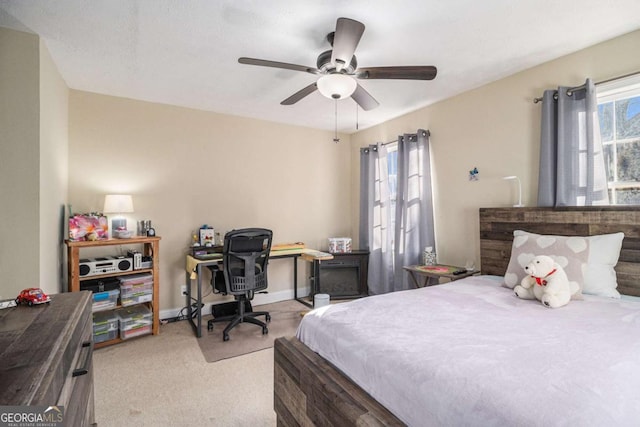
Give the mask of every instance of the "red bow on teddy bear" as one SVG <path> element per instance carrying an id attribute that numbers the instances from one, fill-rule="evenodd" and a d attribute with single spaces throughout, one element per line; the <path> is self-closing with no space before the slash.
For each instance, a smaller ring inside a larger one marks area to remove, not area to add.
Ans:
<path id="1" fill-rule="evenodd" d="M 550 273 L 543 278 L 531 276 L 535 279 L 537 285 L 544 286 L 548 285 L 547 284 L 547 280 L 544 280 L 556 272 L 556 269 L 553 269 Z"/>

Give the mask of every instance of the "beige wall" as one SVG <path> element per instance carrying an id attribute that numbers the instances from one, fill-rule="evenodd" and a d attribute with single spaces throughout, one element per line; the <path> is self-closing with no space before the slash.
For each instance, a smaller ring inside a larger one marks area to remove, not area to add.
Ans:
<path id="1" fill-rule="evenodd" d="M 65 225 L 65 216 L 64 207 L 67 201 L 68 177 L 68 100 L 69 90 L 60 75 L 44 43 L 40 40 L 40 147 L 39 151 L 40 165 L 39 187 L 40 257 L 40 284 L 49 292 L 60 292 L 66 282 L 64 264 L 64 250 L 63 245 Z"/>
<path id="2" fill-rule="evenodd" d="M 67 156 L 68 90 L 46 48 L 37 35 L 0 28 L 0 123 L 1 134 L 0 149 L 0 203 L 2 215 L 0 223 L 0 299 L 16 297 L 23 288 L 40 286 L 46 293 L 56 293 L 61 291 L 64 281 L 62 275 L 62 233 L 63 217 L 60 208 L 65 204 L 67 197 Z"/>
<path id="3" fill-rule="evenodd" d="M 268 227 L 274 231 L 274 242 L 304 242 L 310 247 L 327 249 L 326 237 L 351 234 L 350 144 L 348 135 L 341 135 L 341 143 L 332 142 L 332 133 L 183 108 L 75 91 L 70 91 L 69 198 L 75 212 L 101 211 L 105 194 L 132 194 L 135 213 L 128 216 L 129 228 L 135 229 L 135 220 L 150 219 L 161 239 L 160 247 L 161 309 L 181 308 L 184 304 L 179 291 L 185 280 L 185 256 L 193 232 L 205 223 L 223 231 L 250 226 Z M 276 260 L 270 264 L 270 297 L 283 299 L 292 297 L 292 260 Z M 301 261 L 300 281 L 306 275 Z M 207 302 L 218 301 L 217 297 L 208 297 Z"/>
<path id="4" fill-rule="evenodd" d="M 370 143 L 395 140 L 397 135 L 423 128 L 431 130 L 431 143 L 438 261 L 460 265 L 472 259 L 479 267 L 479 240 L 478 211 L 480 207 L 510 206 L 518 201 L 515 181 L 504 181 L 500 177 L 517 174 L 523 182 L 523 201 L 526 206 L 535 206 L 537 195 L 540 105 L 532 102 L 533 98 L 541 96 L 544 89 L 563 85 L 576 86 L 582 84 L 587 76 L 598 81 L 640 70 L 640 57 L 636 53 L 640 45 L 640 30 L 592 47 L 514 75 L 352 135 L 352 165 L 351 178 L 353 193 L 352 206 L 354 230 L 358 231 L 359 148 Z M 479 169 L 480 180 L 475 182 L 468 181 L 468 172 L 475 167 Z"/>
<path id="5" fill-rule="evenodd" d="M 39 48 L 38 37 L 34 35 L 0 28 L 0 209 L 1 215 L 0 220 L 0 299 L 15 298 L 21 289 L 37 285 L 40 277 L 39 250 L 39 135 Z"/>
<path id="6" fill-rule="evenodd" d="M 357 247 L 359 172 L 359 148 L 371 142 L 393 140 L 399 134 L 421 128 L 430 128 L 434 176 L 437 249 L 441 261 L 460 264 L 472 259 L 479 263 L 477 212 L 480 206 L 510 206 L 517 197 L 513 183 L 500 180 L 502 176 L 516 174 L 522 178 L 525 205 L 534 205 L 536 197 L 540 106 L 530 102 L 545 89 L 559 84 L 578 85 L 588 76 L 597 81 L 640 69 L 640 58 L 633 54 L 640 44 L 640 32 L 635 32 L 504 79 L 350 136 L 342 135 L 340 144 L 332 143 L 332 133 L 187 109 L 67 90 L 48 55 L 36 36 L 0 28 L 0 129 L 0 200 L 3 208 L 0 229 L 0 298 L 12 297 L 22 288 L 50 277 L 50 268 L 59 271 L 57 250 L 60 209 L 67 191 L 65 172 L 69 178 L 68 199 L 75 211 L 100 211 L 106 193 L 132 193 L 136 212 L 128 217 L 132 229 L 137 219 L 151 219 L 161 237 L 161 309 L 182 307 L 179 289 L 184 281 L 184 257 L 192 232 L 205 222 L 223 231 L 246 226 L 264 226 L 274 229 L 276 242 L 303 241 L 309 246 L 325 249 L 327 236 L 353 236 Z M 273 261 L 270 279 L 273 298 L 291 297 L 291 269 L 289 261 Z M 468 182 L 468 170 L 479 167 L 480 181 Z M 41 284 L 49 293 L 59 290 L 57 280 Z M 68 131 L 68 167 L 64 164 Z"/>

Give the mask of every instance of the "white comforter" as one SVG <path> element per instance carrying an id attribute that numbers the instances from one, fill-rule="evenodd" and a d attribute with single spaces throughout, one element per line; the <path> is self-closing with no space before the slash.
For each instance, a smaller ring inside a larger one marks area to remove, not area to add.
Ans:
<path id="1" fill-rule="evenodd" d="M 479 276 L 443 285 L 371 297 L 317 309 L 305 316 L 296 335 L 305 344 L 335 365 L 399 418 L 411 426 L 449 425 L 572 426 L 640 426 L 640 302 L 585 296 L 585 301 L 572 301 L 565 307 L 550 310 L 537 302 L 518 299 L 510 289 L 501 287 L 494 277 Z"/>

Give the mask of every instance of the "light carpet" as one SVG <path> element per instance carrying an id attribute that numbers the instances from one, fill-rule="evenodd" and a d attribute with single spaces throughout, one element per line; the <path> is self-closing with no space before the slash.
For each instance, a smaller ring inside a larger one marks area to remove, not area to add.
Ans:
<path id="1" fill-rule="evenodd" d="M 302 317 L 300 313 L 309 310 L 306 306 L 294 300 L 289 300 L 275 303 L 262 305 L 253 307 L 254 311 L 269 311 L 272 320 L 268 323 L 268 334 L 263 335 L 261 327 L 248 323 L 241 323 L 229 332 L 230 341 L 224 342 L 222 332 L 229 322 L 215 323 L 213 330 L 207 331 L 207 322 L 212 316 L 203 316 L 202 337 L 197 341 L 205 360 L 209 363 L 238 356 L 273 347 L 274 340 L 279 337 L 288 336 L 294 336 Z M 259 320 L 265 320 L 262 315 Z"/>
<path id="2" fill-rule="evenodd" d="M 122 427 L 126 426 L 147 427 L 215 426 L 232 427 L 276 427 L 276 417 L 273 407 L 273 348 L 213 363 L 206 363 L 191 327 L 186 321 L 162 325 L 160 335 L 141 337 L 94 351 L 94 376 L 96 421 L 99 427 Z"/>

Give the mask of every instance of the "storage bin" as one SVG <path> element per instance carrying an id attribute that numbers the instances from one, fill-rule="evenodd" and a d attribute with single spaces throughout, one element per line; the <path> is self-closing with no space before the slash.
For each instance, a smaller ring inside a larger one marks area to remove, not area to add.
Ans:
<path id="1" fill-rule="evenodd" d="M 120 339 L 124 340 L 144 335 L 152 334 L 152 325 L 148 325 L 144 326 L 123 331 L 124 330 L 120 330 Z"/>
<path id="2" fill-rule="evenodd" d="M 114 339 L 118 337 L 118 332 L 119 320 L 116 314 L 111 310 L 109 311 L 99 312 L 93 314 L 93 339 L 94 343 L 100 343 Z"/>
<path id="3" fill-rule="evenodd" d="M 123 340 L 137 336 L 148 334 L 152 331 L 151 327 L 153 322 L 152 313 L 146 305 L 136 305 L 136 306 L 117 309 L 116 314 L 119 318 L 120 336 Z"/>
<path id="4" fill-rule="evenodd" d="M 120 289 L 114 289 L 109 291 L 94 293 L 93 296 L 93 300 L 92 309 L 94 312 L 112 309 L 117 306 L 118 298 L 120 293 Z"/>
<path id="5" fill-rule="evenodd" d="M 121 305 L 124 307 L 146 302 L 152 301 L 153 295 L 153 276 L 150 274 L 139 274 L 137 275 L 125 276 L 120 278 L 120 295 Z"/>
<path id="6" fill-rule="evenodd" d="M 120 287 L 121 292 L 128 293 L 126 292 L 131 292 L 135 289 L 149 284 L 152 289 L 153 281 L 153 276 L 150 274 L 138 274 L 134 275 L 130 275 L 119 277 Z"/>
<path id="7" fill-rule="evenodd" d="M 135 294 L 127 296 L 128 297 L 121 296 L 121 307 L 125 307 L 134 305 L 147 302 L 151 302 L 153 298 L 153 293 L 143 293 L 141 294 Z"/>
<path id="8" fill-rule="evenodd" d="M 144 283 L 136 284 L 120 285 L 120 291 L 121 299 L 128 298 L 134 296 L 145 294 L 153 294 L 153 282 L 146 282 Z"/>
<path id="9" fill-rule="evenodd" d="M 123 276 L 119 277 L 120 283 L 123 284 L 139 283 L 148 282 L 152 282 L 153 280 L 153 275 L 149 273 L 143 273 L 139 274 L 135 274 Z"/>
<path id="10" fill-rule="evenodd" d="M 328 238 L 329 244 L 329 253 L 352 253 L 352 239 L 347 237 L 338 237 L 334 238 Z"/>
<path id="11" fill-rule="evenodd" d="M 93 336 L 93 340 L 94 344 L 112 340 L 117 338 L 118 336 L 118 329 L 116 328 L 115 330 L 109 331 L 103 331 L 96 333 L 94 332 Z"/>
<path id="12" fill-rule="evenodd" d="M 93 314 L 93 331 L 94 335 L 99 333 L 113 331 L 117 331 L 119 324 L 119 319 L 117 315 L 112 311 L 105 311 Z"/>

